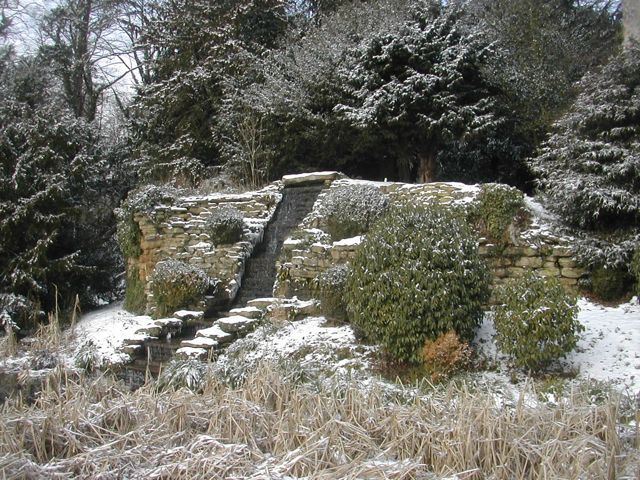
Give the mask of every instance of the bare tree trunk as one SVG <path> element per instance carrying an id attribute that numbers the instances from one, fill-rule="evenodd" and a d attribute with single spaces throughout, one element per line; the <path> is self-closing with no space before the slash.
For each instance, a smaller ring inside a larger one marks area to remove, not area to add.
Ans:
<path id="1" fill-rule="evenodd" d="M 419 183 L 429 183 L 434 181 L 436 173 L 437 166 L 435 153 L 431 152 L 421 153 L 417 154 L 418 164 L 417 179 L 415 180 Z"/>

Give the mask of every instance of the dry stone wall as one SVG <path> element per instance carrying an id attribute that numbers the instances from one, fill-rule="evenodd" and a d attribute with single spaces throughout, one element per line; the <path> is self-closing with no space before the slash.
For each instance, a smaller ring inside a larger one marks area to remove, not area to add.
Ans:
<path id="1" fill-rule="evenodd" d="M 539 271 L 542 275 L 557 277 L 567 288 L 576 288 L 579 280 L 585 272 L 579 268 L 572 256 L 569 238 L 564 238 L 553 233 L 538 216 L 539 207 L 528 201 L 532 221 L 525 231 L 512 230 L 511 239 L 507 245 L 495 245 L 485 238 L 480 239 L 479 254 L 486 259 L 493 275 L 493 284 L 498 285 L 520 276 L 528 269 Z M 328 195 L 328 190 L 320 195 L 311 213 L 303 222 L 300 229 L 284 243 L 283 252 L 278 265 L 277 281 L 274 288 L 276 296 L 285 297 L 297 296 L 302 299 L 313 298 L 317 292 L 317 279 L 319 275 L 333 265 L 347 263 L 354 257 L 362 237 L 356 237 L 335 242 L 331 241 L 322 211 L 323 200 Z M 380 182 L 364 182 L 375 186 L 388 195 L 391 202 L 407 202 L 414 205 L 423 204 L 435 201 L 461 207 L 476 201 L 481 187 L 454 183 L 407 184 Z M 334 181 L 330 188 L 335 188 L 362 183 L 356 180 L 342 179 Z"/>
<path id="2" fill-rule="evenodd" d="M 254 248 L 262 239 L 265 227 L 272 218 L 281 199 L 282 182 L 277 182 L 262 190 L 241 194 L 215 194 L 204 196 L 181 197 L 171 205 L 160 205 L 155 207 L 151 213 L 136 213 L 133 218 L 139 228 L 141 253 L 138 257 L 128 259 L 128 270 L 138 273 L 140 282 L 144 287 L 147 312 L 153 314 L 155 306 L 151 288 L 150 279 L 157 262 L 168 258 L 180 260 L 200 268 L 211 277 L 219 279 L 220 283 L 214 297 L 204 299 L 201 304 L 191 306 L 203 310 L 224 306 L 234 298 L 240 286 L 246 260 L 250 257 Z M 243 213 L 245 226 L 241 241 L 227 245 L 215 245 L 205 228 L 207 218 L 217 209 L 222 207 L 234 207 Z"/>

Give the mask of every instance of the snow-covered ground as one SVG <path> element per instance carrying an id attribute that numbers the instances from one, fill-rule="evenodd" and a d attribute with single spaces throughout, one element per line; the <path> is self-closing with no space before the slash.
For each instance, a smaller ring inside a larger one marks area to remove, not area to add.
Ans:
<path id="1" fill-rule="evenodd" d="M 130 360 L 129 356 L 122 351 L 124 339 L 144 338 L 146 336 L 134 333 L 139 329 L 151 326 L 154 322 L 150 316 L 137 316 L 123 309 L 122 302 L 117 302 L 88 313 L 82 316 L 71 335 L 73 351 L 87 342 L 92 342 L 95 348 L 95 352 L 99 359 L 99 364 L 115 364 L 124 363 Z"/>
<path id="2" fill-rule="evenodd" d="M 591 379 L 610 382 L 617 387 L 640 393 L 640 303 L 637 298 L 616 307 L 602 306 L 583 298 L 579 302 L 579 320 L 585 328 L 577 348 L 563 362 L 565 370 L 578 371 L 577 379 Z M 360 370 L 367 368 L 371 350 L 357 344 L 350 326 L 327 326 L 323 317 L 312 317 L 296 322 L 288 322 L 278 327 L 260 329 L 246 339 L 230 347 L 228 355 L 221 356 L 220 363 L 228 362 L 231 357 L 238 359 L 242 356 L 241 363 L 248 366 L 265 359 L 290 359 L 314 370 L 325 367 L 328 372 L 354 368 Z M 118 363 L 126 360 L 126 355 L 119 351 L 124 338 L 132 338 L 135 331 L 152 322 L 149 317 L 135 316 L 123 310 L 121 304 L 114 304 L 83 316 L 76 327 L 75 340 L 79 345 L 90 339 L 96 346 L 97 353 L 109 363 Z M 507 361 L 496 349 L 493 339 L 494 331 L 491 316 L 487 316 L 478 333 L 475 343 L 481 353 L 494 360 L 506 370 Z"/>

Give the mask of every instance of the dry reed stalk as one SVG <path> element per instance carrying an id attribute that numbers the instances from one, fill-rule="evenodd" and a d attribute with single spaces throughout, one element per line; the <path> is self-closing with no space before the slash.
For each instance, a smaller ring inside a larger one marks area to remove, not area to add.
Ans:
<path id="1" fill-rule="evenodd" d="M 252 373 L 241 387 L 231 388 L 210 377 L 199 395 L 184 389 L 171 392 L 158 392 L 151 383 L 132 393 L 106 376 L 90 380 L 54 372 L 34 405 L 17 402 L 5 405 L 0 412 L 0 465 L 10 478 L 48 478 L 63 471 L 81 478 L 281 478 L 286 475 L 314 478 L 431 478 L 464 472 L 460 479 L 606 479 L 624 467 L 625 448 L 617 437 L 618 402 L 615 396 L 596 406 L 577 390 L 558 405 L 529 404 L 524 395 L 512 406 L 500 405 L 491 393 L 471 392 L 464 386 L 433 390 L 429 395 L 390 395 L 378 382 L 368 385 L 327 382 L 310 385 L 292 382 L 272 367 L 264 366 Z"/>

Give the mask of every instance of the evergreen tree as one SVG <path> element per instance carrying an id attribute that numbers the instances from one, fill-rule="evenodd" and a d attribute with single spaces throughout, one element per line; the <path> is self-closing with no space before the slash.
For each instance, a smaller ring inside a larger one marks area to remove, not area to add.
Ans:
<path id="1" fill-rule="evenodd" d="M 92 127 L 64 108 L 64 101 L 55 95 L 54 81 L 35 59 L 21 59 L 5 71 L 0 79 L 0 90 L 3 101 L 0 107 L 0 291 L 39 302 L 45 311 L 52 310 L 58 299 L 63 307 L 78 293 L 84 305 L 95 300 L 95 296 L 113 291 L 117 260 L 109 251 L 108 243 L 113 236 L 113 197 L 109 169 L 100 151 Z"/>
<path id="2" fill-rule="evenodd" d="M 532 166 L 540 178 L 539 184 L 548 207 L 559 215 L 565 223 L 602 239 L 614 233 L 617 246 L 594 240 L 586 243 L 582 256 L 585 263 L 616 265 L 628 263 L 640 233 L 640 49 L 635 45 L 614 58 L 598 72 L 586 75 L 578 84 L 580 93 L 572 109 L 555 124 L 553 134 L 544 144 L 537 157 L 532 159 Z"/>
<path id="3" fill-rule="evenodd" d="M 395 158 L 400 178 L 406 180 L 417 177 L 422 182 L 435 180 L 438 173 L 438 155 L 460 142 L 466 143 L 479 139 L 487 139 L 496 135 L 505 119 L 500 113 L 497 104 L 497 93 L 482 75 L 481 68 L 484 58 L 489 52 L 486 46 L 473 35 L 466 34 L 459 28 L 463 10 L 452 6 L 433 19 L 433 4 L 422 4 L 416 8 L 414 18 L 397 34 L 382 34 L 370 41 L 357 53 L 354 68 L 344 74 L 352 87 L 353 103 L 340 105 L 335 108 L 355 125 L 368 132 L 370 136 L 384 138 L 389 158 Z M 463 162 L 473 162 L 474 158 L 465 158 Z"/>
<path id="4" fill-rule="evenodd" d="M 152 45 L 157 54 L 152 71 L 153 83 L 139 91 L 134 107 L 133 134 L 137 149 L 142 175 L 148 179 L 175 180 L 195 183 L 205 167 L 220 165 L 220 150 L 216 140 L 217 118 L 223 99 L 222 79 L 228 75 L 234 75 L 243 70 L 247 52 L 256 54 L 272 47 L 287 27 L 286 4 L 279 0 L 230 0 L 222 2 L 171 0 L 163 3 L 143 40 L 148 45 Z"/>

